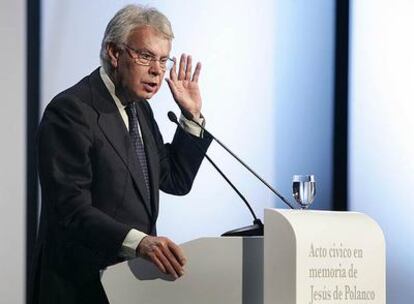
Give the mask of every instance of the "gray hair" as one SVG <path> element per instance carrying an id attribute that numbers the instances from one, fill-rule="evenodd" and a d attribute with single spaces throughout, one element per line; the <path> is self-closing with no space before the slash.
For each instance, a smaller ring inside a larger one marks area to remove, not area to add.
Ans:
<path id="1" fill-rule="evenodd" d="M 174 37 L 170 22 L 167 17 L 157 10 L 157 9 L 140 5 L 131 5 L 126 6 L 117 12 L 107 25 L 101 45 L 100 56 L 101 64 L 107 73 L 111 72 L 112 68 L 107 50 L 107 46 L 110 42 L 116 45 L 121 45 L 126 42 L 131 32 L 137 28 L 143 26 L 150 26 L 157 30 L 171 41 Z"/>

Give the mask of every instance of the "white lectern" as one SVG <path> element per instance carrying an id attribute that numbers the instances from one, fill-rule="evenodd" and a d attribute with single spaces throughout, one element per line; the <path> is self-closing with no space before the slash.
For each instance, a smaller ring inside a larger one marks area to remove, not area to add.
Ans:
<path id="1" fill-rule="evenodd" d="M 153 304 L 341 304 L 385 304 L 385 246 L 383 233 L 376 223 L 366 215 L 353 212 L 334 212 L 322 211 L 265 209 L 265 237 L 250 237 L 202 238 L 182 244 L 188 260 L 185 276 L 175 281 L 161 273 L 150 263 L 141 259 L 136 259 L 110 267 L 103 273 L 102 282 L 111 304 L 130 304 L 134 303 Z"/>
<path id="2" fill-rule="evenodd" d="M 263 237 L 246 238 L 236 237 L 234 238 L 203 238 L 194 240 L 181 245 L 186 255 L 188 261 L 185 270 L 184 276 L 175 281 L 158 271 L 155 266 L 142 259 L 136 259 L 113 266 L 104 271 L 102 282 L 111 304 L 130 304 L 134 303 L 151 304 L 213 304 L 263 304 Z"/>
<path id="3" fill-rule="evenodd" d="M 361 304 L 385 304 L 385 243 L 382 231 L 374 221 L 364 214 L 353 212 L 337 212 L 302 210 L 287 210 L 265 209 L 264 280 L 264 304 L 271 304 L 342 304 L 346 303 Z"/>

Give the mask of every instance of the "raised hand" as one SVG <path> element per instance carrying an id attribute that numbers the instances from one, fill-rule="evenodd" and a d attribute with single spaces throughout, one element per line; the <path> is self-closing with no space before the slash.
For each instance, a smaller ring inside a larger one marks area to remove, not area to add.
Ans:
<path id="1" fill-rule="evenodd" d="M 182 54 L 180 59 L 178 75 L 176 71 L 176 58 L 174 58 L 174 64 L 170 71 L 170 78 L 165 78 L 168 84 L 175 100 L 180 109 L 190 112 L 195 119 L 199 118 L 201 113 L 202 101 L 198 84 L 198 81 L 201 69 L 201 63 L 197 63 L 193 74 L 192 71 L 192 57 L 189 55 Z"/>

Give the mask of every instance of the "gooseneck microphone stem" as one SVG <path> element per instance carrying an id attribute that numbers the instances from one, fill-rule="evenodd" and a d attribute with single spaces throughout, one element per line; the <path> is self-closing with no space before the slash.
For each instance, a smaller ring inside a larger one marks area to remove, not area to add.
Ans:
<path id="1" fill-rule="evenodd" d="M 205 152 L 205 157 L 210 163 L 240 197 L 248 208 L 253 218 L 254 218 L 253 225 L 230 231 L 222 235 L 225 236 L 232 236 L 259 235 L 263 235 L 263 225 L 260 219 L 258 219 L 252 208 L 247 200 L 236 187 L 227 177 L 222 171 L 209 156 Z M 174 123 L 185 132 L 194 143 L 199 150 L 201 149 L 198 144 L 187 132 L 179 123 L 175 114 L 171 110 L 168 114 L 169 120 Z"/>
<path id="2" fill-rule="evenodd" d="M 265 185 L 269 189 L 275 194 L 288 206 L 292 209 L 296 209 L 288 202 L 288 200 L 276 190 L 260 176 L 242 160 L 225 145 L 200 124 L 196 121 L 193 118 L 192 114 L 186 111 L 186 112 L 182 114 L 189 120 L 190 120 L 200 127 L 200 128 L 206 132 L 222 147 L 230 154 L 241 164 L 251 173 Z"/>
<path id="3" fill-rule="evenodd" d="M 244 202 L 248 208 L 254 219 L 255 220 L 257 221 L 258 220 L 252 208 L 246 199 L 234 185 L 221 170 L 207 154 L 205 154 L 206 159 L 211 163 L 211 164 L 219 173 L 233 189 L 239 196 Z"/>

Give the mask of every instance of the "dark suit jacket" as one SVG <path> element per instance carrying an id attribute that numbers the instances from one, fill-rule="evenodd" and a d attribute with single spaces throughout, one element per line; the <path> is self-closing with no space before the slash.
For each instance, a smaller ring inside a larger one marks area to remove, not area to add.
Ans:
<path id="1" fill-rule="evenodd" d="M 142 171 L 130 141 L 128 132 L 113 100 L 100 77 L 98 69 L 74 86 L 55 97 L 45 110 L 38 132 L 38 164 L 42 193 L 42 210 L 33 280 L 35 286 L 33 297 L 38 303 L 108 303 L 99 279 L 99 270 L 121 261 L 119 254 L 123 240 L 130 229 L 135 228 L 149 234 L 156 234 L 155 225 L 158 213 L 159 190 L 178 195 L 188 194 L 211 139 L 207 137 L 201 138 L 190 136 L 178 128 L 171 144 L 164 144 L 150 107 L 147 101 L 136 102 L 142 135 L 144 141 L 150 178 L 151 201 L 148 200 Z M 197 142 L 201 149 L 197 148 L 193 141 Z"/>

